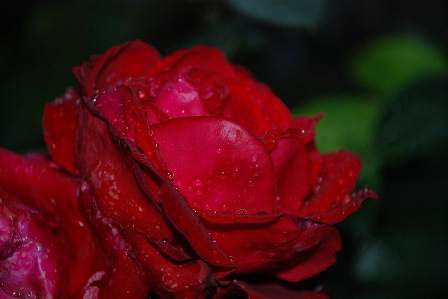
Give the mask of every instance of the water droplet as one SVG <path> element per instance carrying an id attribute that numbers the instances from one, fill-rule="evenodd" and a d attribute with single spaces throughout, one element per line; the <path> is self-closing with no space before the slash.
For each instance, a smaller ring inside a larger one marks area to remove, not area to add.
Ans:
<path id="1" fill-rule="evenodd" d="M 182 186 L 182 182 L 180 180 L 176 180 L 174 183 L 175 186 L 180 187 Z"/>
<path id="2" fill-rule="evenodd" d="M 221 148 L 217 148 L 216 151 L 216 153 L 221 153 L 222 151 L 222 149 Z"/>
<path id="3" fill-rule="evenodd" d="M 227 172 L 223 171 L 221 171 L 218 175 L 219 179 L 223 179 L 222 180 L 227 178 Z"/>
<path id="4" fill-rule="evenodd" d="M 238 210 L 237 214 L 240 215 L 247 215 L 247 210 L 243 209 L 239 209 L 241 210 Z"/>
<path id="5" fill-rule="evenodd" d="M 194 182 L 194 185 L 198 187 L 202 185 L 202 180 L 198 177 L 195 178 L 193 184 Z"/>
<path id="6" fill-rule="evenodd" d="M 195 192 L 195 194 L 199 196 L 200 195 L 203 193 L 201 189 L 199 187 Z"/>
<path id="7" fill-rule="evenodd" d="M 251 180 L 249 180 L 248 183 L 248 187 L 253 187 L 255 185 L 253 181 Z"/>
<path id="8" fill-rule="evenodd" d="M 221 209 L 223 212 L 227 212 L 228 210 L 228 206 L 227 208 L 226 204 L 223 204 L 221 208 Z"/>
<path id="9" fill-rule="evenodd" d="M 167 178 L 171 180 L 171 178 L 172 180 L 174 176 L 172 171 L 168 170 L 166 171 L 167 177 Z"/>
<path id="10" fill-rule="evenodd" d="M 176 115 L 179 117 L 184 117 L 191 116 L 191 111 L 186 107 L 179 107 L 176 112 Z"/>
<path id="11" fill-rule="evenodd" d="M 234 263 L 235 261 L 235 260 L 233 256 L 229 256 L 229 258 L 230 262 Z"/>
<path id="12" fill-rule="evenodd" d="M 342 202 L 344 203 L 342 204 L 346 204 L 350 202 L 351 197 L 349 195 L 345 195 Z"/>
<path id="13" fill-rule="evenodd" d="M 213 249 L 212 252 L 213 255 L 217 255 L 218 254 L 217 250 Z"/>

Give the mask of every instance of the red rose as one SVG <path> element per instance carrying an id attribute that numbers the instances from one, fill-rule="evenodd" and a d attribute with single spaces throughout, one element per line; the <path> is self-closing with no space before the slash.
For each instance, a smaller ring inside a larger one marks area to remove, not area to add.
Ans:
<path id="1" fill-rule="evenodd" d="M 76 196 L 70 196 L 70 203 L 58 200 L 54 205 L 59 218 L 70 217 L 72 208 L 78 219 L 86 219 L 89 228 L 82 232 L 101 248 L 88 255 L 77 238 L 72 239 L 75 248 L 66 249 L 69 264 L 81 256 L 86 255 L 78 287 L 70 285 L 70 297 L 78 298 L 144 298 L 149 291 L 161 298 L 229 298 L 238 294 L 245 298 L 271 298 L 275 297 L 326 298 L 324 294 L 291 288 L 281 281 L 297 282 L 325 270 L 335 261 L 335 253 L 341 246 L 340 236 L 332 225 L 358 209 L 365 198 L 377 196 L 368 190 L 352 193 L 362 165 L 356 156 L 346 151 L 321 155 L 314 145 L 314 125 L 321 116 L 293 118 L 282 102 L 264 85 L 255 81 L 247 71 L 229 63 L 220 50 L 203 46 L 182 50 L 163 58 L 151 47 L 139 40 L 114 47 L 73 70 L 80 84 L 79 90 L 69 89 L 64 96 L 46 105 L 43 122 L 45 139 L 53 161 L 71 174 L 78 187 Z M 255 274 L 270 282 L 257 284 L 245 274 Z M 20 181 L 26 173 L 10 180 L 35 187 L 36 182 Z M 62 229 L 70 236 L 69 225 L 60 220 Z M 71 285 L 75 274 L 70 272 Z"/>

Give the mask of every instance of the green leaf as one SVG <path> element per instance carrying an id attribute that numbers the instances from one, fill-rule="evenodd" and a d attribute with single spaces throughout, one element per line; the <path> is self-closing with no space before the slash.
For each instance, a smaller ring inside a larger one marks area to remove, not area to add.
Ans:
<path id="1" fill-rule="evenodd" d="M 385 157 L 389 163 L 394 163 L 401 162 L 407 159 L 416 158 L 420 156 L 429 155 L 435 159 L 440 158 L 444 159 L 448 142 L 448 103 L 446 100 L 448 92 L 448 79 L 442 78 L 429 78 L 425 80 L 418 81 L 395 97 L 393 101 L 388 102 L 385 108 L 385 112 L 379 125 L 378 144 Z"/>
<path id="2" fill-rule="evenodd" d="M 355 56 L 351 64 L 351 72 L 356 82 L 362 86 L 369 88 L 377 92 L 390 96 L 394 96 L 401 90 L 418 79 L 428 76 L 435 75 L 448 75 L 448 60 L 440 50 L 428 42 L 417 37 L 407 36 L 393 36 L 391 37 L 381 37 L 366 45 L 366 47 Z"/>
<path id="3" fill-rule="evenodd" d="M 276 25 L 288 27 L 302 27 L 315 28 L 321 16 L 322 16 L 325 5 L 325 0 L 228 0 L 229 4 L 235 9 L 244 14 L 256 19 Z"/>

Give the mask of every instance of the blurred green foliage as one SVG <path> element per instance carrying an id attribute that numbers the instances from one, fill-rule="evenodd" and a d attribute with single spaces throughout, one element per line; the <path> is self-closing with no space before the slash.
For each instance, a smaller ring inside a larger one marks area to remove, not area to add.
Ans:
<path id="1" fill-rule="evenodd" d="M 122 1 L 61 1 L 3 1 L 0 13 L 0 91 L 0 146 L 22 153 L 29 151 L 45 151 L 41 126 L 41 115 L 45 103 L 64 93 L 65 89 L 77 84 L 70 71 L 72 66 L 82 64 L 90 55 L 104 52 L 111 46 L 139 38 L 153 45 L 164 55 L 181 48 L 201 44 L 220 46 L 232 61 L 247 67 L 257 79 L 267 83 L 273 90 L 295 113 L 312 115 L 324 111 L 325 115 L 317 125 L 317 143 L 322 152 L 344 148 L 354 151 L 362 157 L 364 166 L 360 184 L 368 184 L 380 192 L 380 200 L 366 202 L 361 210 L 338 225 L 345 243 L 335 266 L 319 276 L 334 298 L 448 298 L 448 247 L 446 215 L 448 211 L 448 161 L 445 157 L 448 153 L 448 17 L 448 2 L 441 0 L 419 1 L 389 0 L 334 0 L 182 1 L 144 0 Z"/>

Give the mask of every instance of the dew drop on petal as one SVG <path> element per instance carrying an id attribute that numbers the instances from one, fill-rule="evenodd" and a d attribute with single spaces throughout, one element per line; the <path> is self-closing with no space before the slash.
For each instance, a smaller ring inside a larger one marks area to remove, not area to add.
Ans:
<path id="1" fill-rule="evenodd" d="M 248 186 L 251 187 L 253 187 L 255 185 L 253 181 L 251 180 L 248 181 Z"/>
<path id="2" fill-rule="evenodd" d="M 227 212 L 228 210 L 228 208 L 226 204 L 224 204 L 221 206 L 221 210 L 224 212 Z"/>
<path id="3" fill-rule="evenodd" d="M 221 148 L 217 148 L 216 151 L 216 153 L 222 153 L 222 149 Z"/>
<path id="4" fill-rule="evenodd" d="M 180 180 L 176 180 L 174 183 L 175 186 L 180 187 L 182 186 L 182 182 Z"/>
<path id="5" fill-rule="evenodd" d="M 194 185 L 198 187 L 202 185 L 202 180 L 198 177 L 195 178 L 193 184 L 194 182 Z"/>
<path id="6" fill-rule="evenodd" d="M 191 111 L 186 107 L 179 107 L 176 112 L 176 115 L 179 117 L 184 117 L 191 116 Z"/>
<path id="7" fill-rule="evenodd" d="M 199 196 L 200 194 L 201 196 L 203 192 L 202 191 L 199 187 L 195 192 L 195 194 Z"/>
<path id="8" fill-rule="evenodd" d="M 247 210 L 243 209 L 239 209 L 241 210 L 238 210 L 237 214 L 240 215 L 246 215 L 247 214 Z"/>
<path id="9" fill-rule="evenodd" d="M 223 179 L 222 180 L 227 178 L 227 172 L 223 171 L 221 171 L 218 175 L 219 179 Z"/>

